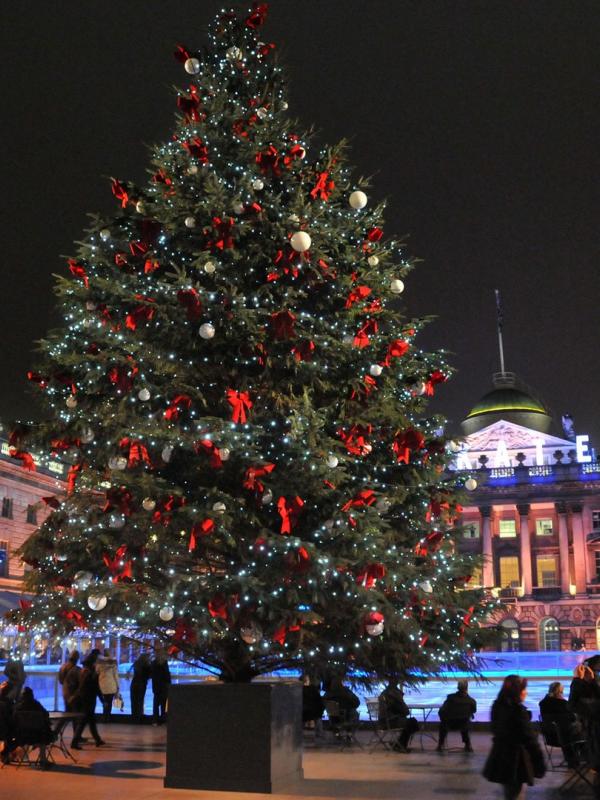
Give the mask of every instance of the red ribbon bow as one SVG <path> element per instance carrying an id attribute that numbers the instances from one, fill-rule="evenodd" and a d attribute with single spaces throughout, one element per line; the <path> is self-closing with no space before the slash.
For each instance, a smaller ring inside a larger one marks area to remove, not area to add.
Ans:
<path id="1" fill-rule="evenodd" d="M 296 496 L 289 500 L 283 495 L 278 500 L 277 506 L 279 514 L 282 519 L 280 533 L 285 534 L 290 534 L 292 529 L 297 523 L 297 519 L 304 505 L 302 497 Z"/>
<path id="2" fill-rule="evenodd" d="M 350 400 L 356 400 L 360 402 L 366 400 L 366 399 L 373 389 L 377 388 L 377 383 L 375 379 L 369 375 L 366 375 L 358 390 L 352 390 L 350 396 Z"/>
<path id="3" fill-rule="evenodd" d="M 131 367 L 121 366 L 114 366 L 109 369 L 107 375 L 108 379 L 117 389 L 119 391 L 124 394 L 130 391 L 133 385 L 134 379 L 139 370 L 135 362 L 130 356 L 127 357 L 131 364 Z"/>
<path id="4" fill-rule="evenodd" d="M 425 389 L 424 393 L 429 396 L 433 396 L 434 394 L 435 387 L 437 384 L 445 382 L 448 378 L 441 371 L 437 370 L 432 372 L 429 378 L 425 383 Z"/>
<path id="5" fill-rule="evenodd" d="M 126 315 L 126 328 L 132 330 L 136 330 L 138 324 L 142 321 L 148 322 L 152 320 L 155 314 L 156 308 L 151 305 L 138 305 L 135 309 Z M 142 299 L 149 303 L 153 303 L 156 301 L 141 295 L 136 295 L 136 299 Z"/>
<path id="6" fill-rule="evenodd" d="M 372 448 L 366 437 L 372 433 L 372 425 L 353 425 L 347 433 L 344 429 L 338 429 L 338 434 L 344 443 L 348 452 L 355 455 L 362 456 L 366 455 L 371 452 Z"/>
<path id="7" fill-rule="evenodd" d="M 201 104 L 201 100 L 196 86 L 192 84 L 189 89 L 189 95 L 179 95 L 177 99 L 177 105 L 184 115 L 186 121 L 189 123 L 193 121 L 201 121 L 201 116 L 199 110 Z"/>
<path id="8" fill-rule="evenodd" d="M 272 473 L 276 465 L 272 463 L 267 463 L 261 466 L 251 466 L 246 469 L 244 478 L 243 487 L 251 491 L 255 491 L 258 495 L 264 493 L 264 484 L 258 479 Z"/>
<path id="9" fill-rule="evenodd" d="M 31 472 L 36 471 L 36 467 L 33 458 L 29 452 L 19 450 L 15 447 L 9 447 L 9 454 L 12 458 L 20 460 L 23 468 Z"/>
<path id="10" fill-rule="evenodd" d="M 86 289 L 89 288 L 89 280 L 85 268 L 79 264 L 73 259 L 68 259 L 68 263 L 69 269 L 71 273 L 74 277 L 80 278 L 83 282 Z"/>
<path id="11" fill-rule="evenodd" d="M 315 200 L 318 196 L 322 201 L 327 201 L 331 193 L 335 187 L 335 182 L 330 178 L 330 174 L 327 170 L 323 172 L 319 173 L 317 181 L 310 193 L 311 198 Z"/>
<path id="12" fill-rule="evenodd" d="M 41 389 L 45 389 L 48 384 L 48 379 L 41 375 L 40 373 L 32 371 L 27 371 L 27 379 L 33 383 L 36 383 Z"/>
<path id="13" fill-rule="evenodd" d="M 292 348 L 292 352 L 296 361 L 311 361 L 315 348 L 315 343 L 311 340 L 304 339 L 300 341 Z"/>
<path id="14" fill-rule="evenodd" d="M 266 149 L 257 153 L 254 159 L 263 175 L 268 175 L 269 171 L 274 177 L 281 177 L 281 156 L 278 151 L 273 145 L 269 145 Z"/>
<path id="15" fill-rule="evenodd" d="M 247 412 L 251 409 L 253 405 L 248 392 L 242 392 L 232 389 L 228 389 L 226 393 L 228 403 L 232 406 L 232 419 L 234 423 L 246 423 L 247 419 Z"/>
<path id="16" fill-rule="evenodd" d="M 203 164 L 208 164 L 208 151 L 207 147 L 199 137 L 195 138 L 181 144 L 188 152 L 190 156 L 198 159 Z"/>
<path id="17" fill-rule="evenodd" d="M 211 617 L 216 618 L 220 618 L 228 622 L 229 620 L 228 602 L 226 597 L 221 593 L 216 593 L 208 603 L 208 610 Z"/>
<path id="18" fill-rule="evenodd" d="M 83 467 L 83 463 L 78 463 L 71 466 L 68 471 L 67 478 L 67 495 L 72 494 L 75 488 L 76 481 Z"/>
<path id="19" fill-rule="evenodd" d="M 354 507 L 370 507 L 376 500 L 376 496 L 373 490 L 363 490 L 358 493 L 350 500 L 345 503 L 342 507 L 342 511 L 347 511 Z"/>
<path id="20" fill-rule="evenodd" d="M 121 439 L 119 445 L 121 448 L 125 448 L 129 447 L 128 460 L 128 467 L 134 467 L 144 463 L 148 464 L 151 468 L 152 464 L 147 448 L 138 440 L 131 440 L 126 437 Z"/>
<path id="21" fill-rule="evenodd" d="M 383 230 L 378 227 L 374 227 L 370 229 L 367 235 L 368 242 L 377 242 L 382 238 L 383 234 Z"/>
<path id="22" fill-rule="evenodd" d="M 231 249 L 234 247 L 234 241 L 232 235 L 232 229 L 235 221 L 231 218 L 227 219 L 222 219 L 219 217 L 214 217 L 212 221 L 214 239 L 208 242 L 207 248 L 216 248 L 220 250 Z"/>
<path id="23" fill-rule="evenodd" d="M 209 456 L 209 464 L 213 469 L 217 469 L 221 468 L 223 463 L 221 458 L 219 450 L 211 439 L 203 439 L 196 442 L 194 446 L 195 452 L 198 454 L 203 451 Z"/>
<path id="24" fill-rule="evenodd" d="M 132 494 L 126 487 L 122 486 L 110 489 L 106 491 L 106 501 L 102 509 L 103 512 L 106 513 L 116 508 L 123 515 L 128 516 L 132 513 L 131 504 L 133 498 Z"/>
<path id="25" fill-rule="evenodd" d="M 260 3 L 255 0 L 252 5 L 252 10 L 245 21 L 246 26 L 252 29 L 255 29 L 263 25 L 267 17 L 268 11 L 268 3 Z"/>
<path id="26" fill-rule="evenodd" d="M 198 538 L 210 535 L 215 530 L 215 524 L 213 520 L 208 518 L 200 522 L 194 524 L 190 532 L 190 536 L 188 548 L 188 552 L 193 552 L 197 546 Z"/>
<path id="27" fill-rule="evenodd" d="M 194 646 L 197 638 L 195 630 L 183 619 L 179 618 L 176 622 L 175 627 L 175 631 L 171 639 L 172 643 L 168 651 L 169 655 L 174 655 L 185 648 L 190 648 Z"/>
<path id="28" fill-rule="evenodd" d="M 202 304 L 199 298 L 197 290 L 193 288 L 186 290 L 179 290 L 177 293 L 178 302 L 185 308 L 187 319 L 192 322 L 198 321 L 202 314 Z"/>
<path id="29" fill-rule="evenodd" d="M 293 623 L 289 625 L 283 624 L 276 629 L 272 636 L 273 641 L 276 642 L 282 646 L 284 645 L 286 640 L 287 634 L 291 632 L 295 632 L 300 630 L 300 625 L 297 623 Z"/>
<path id="30" fill-rule="evenodd" d="M 272 336 L 277 340 L 283 340 L 295 338 L 295 332 L 294 328 L 296 320 L 296 316 L 288 310 L 277 312 L 270 314 L 270 328 Z"/>
<path id="31" fill-rule="evenodd" d="M 383 579 L 386 574 L 386 567 L 380 563 L 374 563 L 366 565 L 357 575 L 356 579 L 359 584 L 368 589 L 370 589 L 374 587 L 377 581 Z"/>
<path id="32" fill-rule="evenodd" d="M 410 347 L 409 343 L 401 339 L 397 339 L 389 344 L 383 364 L 383 366 L 391 367 L 391 358 L 398 358 L 404 356 Z"/>
<path id="33" fill-rule="evenodd" d="M 411 452 L 423 449 L 425 441 L 423 434 L 415 429 L 410 428 L 400 433 L 396 434 L 392 447 L 398 462 L 409 463 L 411 456 Z"/>
<path id="34" fill-rule="evenodd" d="M 179 419 L 179 415 L 182 410 L 187 410 L 191 409 L 192 401 L 188 395 L 182 394 L 176 396 L 170 401 L 169 406 L 164 413 L 164 418 L 170 421 Z"/>
<path id="35" fill-rule="evenodd" d="M 131 559 L 125 560 L 127 553 L 127 545 L 122 545 L 116 550 L 114 558 L 111 559 L 107 552 L 103 554 L 103 561 L 111 574 L 113 583 L 132 577 L 132 563 Z"/>
<path id="36" fill-rule="evenodd" d="M 129 196 L 126 190 L 124 185 L 116 179 L 112 179 L 112 192 L 116 199 L 118 199 L 121 203 L 122 208 L 126 207 L 129 201 Z"/>
<path id="37" fill-rule="evenodd" d="M 372 290 L 369 286 L 364 285 L 360 285 L 351 290 L 351 291 L 347 298 L 345 305 L 346 309 L 350 308 L 353 304 L 367 297 L 371 294 Z"/>
<path id="38" fill-rule="evenodd" d="M 425 557 L 438 549 L 441 543 L 443 536 L 442 532 L 438 531 L 432 531 L 415 546 L 415 554 L 421 557 Z"/>
<path id="39" fill-rule="evenodd" d="M 85 619 L 81 613 L 75 610 L 63 610 L 58 613 L 62 617 L 66 620 L 74 623 L 74 626 L 80 628 L 85 629 L 88 627 L 87 623 Z"/>
<path id="40" fill-rule="evenodd" d="M 370 343 L 369 335 L 375 335 L 378 331 L 378 322 L 374 319 L 368 319 L 361 327 L 354 338 L 353 345 L 359 348 L 363 348 L 369 345 Z"/>

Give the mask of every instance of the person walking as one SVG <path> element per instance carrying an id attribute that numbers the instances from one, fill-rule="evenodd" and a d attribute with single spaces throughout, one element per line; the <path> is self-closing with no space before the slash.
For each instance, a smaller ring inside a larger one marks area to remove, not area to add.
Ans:
<path id="1" fill-rule="evenodd" d="M 132 721 L 137 724 L 142 724 L 144 715 L 144 702 L 148 681 L 151 675 L 150 668 L 150 656 L 143 651 L 133 663 L 129 672 L 133 672 L 130 688 L 131 707 Z"/>
<path id="2" fill-rule="evenodd" d="M 95 710 L 96 700 L 100 693 L 98 682 L 98 676 L 95 668 L 97 657 L 90 654 L 82 663 L 78 689 L 74 699 L 74 709 L 83 715 L 77 725 L 71 747 L 75 749 L 81 749 L 82 735 L 87 724 L 94 739 L 97 747 L 105 744 L 97 730 L 95 718 Z"/>
<path id="3" fill-rule="evenodd" d="M 78 651 L 74 649 L 65 662 L 59 669 L 58 678 L 59 683 L 62 687 L 62 691 L 65 711 L 74 711 L 73 704 L 73 699 L 77 692 L 79 685 L 79 677 L 82 669 L 78 665 L 80 655 Z"/>
<path id="4" fill-rule="evenodd" d="M 118 669 L 116 660 L 111 657 L 110 649 L 104 649 L 103 655 L 98 657 L 95 667 L 98 677 L 98 682 L 103 711 L 102 721 L 106 723 L 110 722 L 111 711 L 114 698 L 119 692 L 119 684 Z"/>
<path id="5" fill-rule="evenodd" d="M 491 727 L 493 738 L 492 748 L 484 767 L 483 774 L 488 781 L 502 784 L 505 800 L 517 800 L 524 797 L 523 784 L 534 785 L 534 778 L 542 778 L 546 770 L 544 758 L 535 733 L 530 721 L 530 714 L 523 704 L 527 694 L 527 679 L 511 673 L 505 678 L 501 689 L 491 709 Z"/>
<path id="6" fill-rule="evenodd" d="M 169 687 L 171 683 L 171 677 L 168 663 L 166 655 L 161 652 L 157 652 L 151 663 L 150 668 L 153 696 L 153 725 L 158 725 L 164 722 L 166 717 L 166 709 Z"/>
<path id="7" fill-rule="evenodd" d="M 440 724 L 437 751 L 443 752 L 448 731 L 460 731 L 465 752 L 472 753 L 473 751 L 470 740 L 469 725 L 477 710 L 477 703 L 468 693 L 468 682 L 465 678 L 457 681 L 457 692 L 448 695 L 439 711 Z"/>

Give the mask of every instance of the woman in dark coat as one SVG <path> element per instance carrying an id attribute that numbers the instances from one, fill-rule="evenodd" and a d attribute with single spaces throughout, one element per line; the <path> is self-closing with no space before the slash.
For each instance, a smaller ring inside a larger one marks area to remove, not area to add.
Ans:
<path id="1" fill-rule="evenodd" d="M 98 732 L 95 720 L 95 710 L 97 697 L 101 697 L 98 681 L 98 676 L 95 668 L 97 656 L 90 654 L 82 663 L 82 668 L 79 678 L 79 686 L 74 699 L 74 708 L 83 715 L 77 725 L 71 747 L 75 749 L 81 749 L 82 734 L 87 723 L 97 747 L 105 744 Z"/>
<path id="2" fill-rule="evenodd" d="M 488 781 L 503 784 L 505 800 L 516 800 L 520 795 L 523 784 L 533 785 L 534 779 L 543 777 L 546 771 L 543 754 L 537 741 L 537 737 L 530 721 L 530 714 L 523 705 L 527 692 L 527 680 L 517 675 L 510 675 L 506 677 L 491 711 L 491 726 L 493 737 L 492 749 L 489 755 L 483 771 L 484 776 Z"/>
<path id="3" fill-rule="evenodd" d="M 144 702 L 148 681 L 151 676 L 151 667 L 150 656 L 143 651 L 133 663 L 129 671 L 133 673 L 130 688 L 131 707 L 132 721 L 138 724 L 143 722 L 144 712 Z"/>

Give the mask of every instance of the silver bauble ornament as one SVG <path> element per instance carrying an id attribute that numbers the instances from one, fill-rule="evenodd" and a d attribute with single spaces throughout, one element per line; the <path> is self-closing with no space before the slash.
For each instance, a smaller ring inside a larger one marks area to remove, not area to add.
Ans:
<path id="1" fill-rule="evenodd" d="M 263 505 L 267 505 L 271 503 L 273 499 L 273 493 L 268 488 L 262 496 L 261 501 Z"/>
<path id="2" fill-rule="evenodd" d="M 222 461 L 227 461 L 229 458 L 231 453 L 230 449 L 226 448 L 219 448 L 219 455 Z"/>
<path id="3" fill-rule="evenodd" d="M 101 230 L 100 229 L 99 235 L 101 240 L 105 242 L 109 240 L 110 238 L 110 230 L 106 228 L 105 228 Z"/>
<path id="4" fill-rule="evenodd" d="M 185 226 L 190 229 L 194 228 L 196 224 L 196 220 L 194 216 L 189 216 L 185 218 L 184 223 Z"/>
<path id="5" fill-rule="evenodd" d="M 391 507 L 391 503 L 388 497 L 383 496 L 383 497 L 378 498 L 375 504 L 375 509 L 380 513 L 387 513 Z"/>
<path id="6" fill-rule="evenodd" d="M 150 497 L 145 497 L 142 502 L 142 506 L 144 510 L 150 512 L 154 511 L 156 505 L 156 501 Z"/>
<path id="7" fill-rule="evenodd" d="M 243 60 L 243 51 L 238 46 L 232 46 L 227 49 L 226 54 L 227 59 L 230 63 L 234 63 Z"/>
<path id="8" fill-rule="evenodd" d="M 264 107 L 260 107 L 257 111 L 256 113 L 258 118 L 262 120 L 264 120 L 268 115 L 268 109 Z"/>
<path id="9" fill-rule="evenodd" d="M 382 634 L 384 630 L 384 622 L 382 621 L 374 624 L 370 624 L 366 625 L 366 632 L 371 636 L 378 636 Z"/>
<path id="10" fill-rule="evenodd" d="M 204 264 L 203 269 L 205 273 L 210 275 L 214 273 L 216 271 L 216 267 L 214 263 L 210 261 L 209 261 Z"/>
<path id="11" fill-rule="evenodd" d="M 311 238 L 309 234 L 304 231 L 297 231 L 291 236 L 290 243 L 293 249 L 297 252 L 304 252 L 310 249 L 311 245 Z"/>
<path id="12" fill-rule="evenodd" d="M 252 183 L 252 188 L 256 191 L 261 191 L 264 187 L 264 182 L 260 179 L 255 179 Z"/>
<path id="13" fill-rule="evenodd" d="M 468 478 L 465 482 L 465 488 L 469 491 L 474 491 L 477 487 L 478 485 L 477 481 L 473 478 Z"/>
<path id="14" fill-rule="evenodd" d="M 87 603 L 90 609 L 94 611 L 99 611 L 103 610 L 106 606 L 108 601 L 107 597 L 103 595 L 90 595 L 87 599 Z"/>
<path id="15" fill-rule="evenodd" d="M 326 460 L 327 466 L 333 469 L 337 467 L 339 462 L 339 460 L 335 455 L 331 454 L 329 454 Z"/>
<path id="16" fill-rule="evenodd" d="M 191 57 L 184 62 L 184 68 L 187 73 L 191 75 L 199 73 L 201 68 L 200 62 L 197 58 Z"/>
<path id="17" fill-rule="evenodd" d="M 379 260 L 378 256 L 374 255 L 370 255 L 367 260 L 369 266 L 374 267 L 378 265 L 379 264 Z"/>
<path id="18" fill-rule="evenodd" d="M 367 196 L 364 192 L 359 190 L 355 190 L 350 194 L 349 199 L 349 203 L 352 208 L 356 210 L 359 210 L 363 208 L 367 205 L 368 200 Z"/>
<path id="19" fill-rule="evenodd" d="M 172 620 L 175 614 L 174 609 L 170 606 L 165 606 L 160 609 L 159 614 L 160 619 L 165 622 L 168 622 Z"/>
<path id="20" fill-rule="evenodd" d="M 429 580 L 425 580 L 421 582 L 420 581 L 419 586 L 423 592 L 428 593 L 432 593 L 433 591 L 433 587 L 430 581 Z"/>
<path id="21" fill-rule="evenodd" d="M 96 304 L 92 301 L 87 301 L 86 304 L 86 310 L 90 311 L 94 311 L 96 308 Z"/>
<path id="22" fill-rule="evenodd" d="M 213 504 L 212 509 L 213 512 L 219 515 L 223 515 L 226 511 L 226 507 L 225 503 L 218 501 Z"/>
<path id="23" fill-rule="evenodd" d="M 234 214 L 239 215 L 243 213 L 245 209 L 245 207 L 244 203 L 239 200 L 236 200 L 232 205 L 232 209 Z"/>
<path id="24" fill-rule="evenodd" d="M 401 294 L 404 290 L 405 287 L 403 281 L 399 279 L 393 279 L 390 284 L 390 289 L 392 293 L 397 294 Z"/>
<path id="25" fill-rule="evenodd" d="M 383 371 L 383 367 L 379 364 L 372 364 L 369 369 L 370 375 L 374 377 L 377 377 L 381 375 Z"/>
<path id="26" fill-rule="evenodd" d="M 136 212 L 140 214 L 144 214 L 145 212 L 145 206 L 143 201 L 141 200 L 140 200 L 135 203 L 135 208 Z"/>
<path id="27" fill-rule="evenodd" d="M 151 396 L 151 395 L 150 391 L 146 388 L 142 388 L 138 393 L 138 399 L 143 402 L 145 402 L 149 400 Z"/>
<path id="28" fill-rule="evenodd" d="M 202 339 L 208 340 L 213 338 L 215 334 L 215 330 L 214 326 L 210 323 L 205 323 L 199 327 L 199 334 Z"/>
<path id="29" fill-rule="evenodd" d="M 110 529 L 118 530 L 124 527 L 126 521 L 124 516 L 117 514 L 111 514 L 108 521 Z"/>

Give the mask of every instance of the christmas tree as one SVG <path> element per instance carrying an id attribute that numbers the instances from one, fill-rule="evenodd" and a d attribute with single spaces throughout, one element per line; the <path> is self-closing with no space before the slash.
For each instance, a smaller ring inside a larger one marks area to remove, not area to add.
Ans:
<path id="1" fill-rule="evenodd" d="M 111 181 L 117 211 L 109 218 L 95 217 L 67 271 L 55 284 L 64 324 L 41 342 L 40 365 L 28 376 L 42 394 L 50 420 L 33 430 L 16 429 L 11 438 L 12 454 L 32 469 L 32 443 L 44 441 L 47 454 L 69 462 L 67 495 L 46 498 L 52 512 L 20 552 L 31 568 L 25 586 L 37 596 L 18 616 L 22 624 L 60 631 L 78 626 L 135 631 L 167 645 L 173 655 L 201 663 L 227 680 L 240 681 L 282 667 L 349 670 L 369 676 L 433 674 L 445 664 L 467 666 L 489 605 L 480 590 L 468 588 L 475 562 L 457 552 L 452 536 L 459 510 L 455 483 L 445 471 L 449 449 L 440 417 L 426 416 L 427 399 L 451 374 L 443 353 L 422 353 L 415 340 L 427 319 L 404 319 L 398 298 L 412 265 L 400 242 L 383 234 L 383 205 L 367 197 L 368 182 L 353 176 L 343 143 L 312 152 L 310 139 L 288 115 L 284 79 L 272 45 L 260 37 L 267 5 L 255 4 L 247 17 L 221 12 L 211 28 L 208 47 L 195 51 L 179 45 L 175 54 L 192 83 L 177 92 L 177 125 L 171 140 L 153 148 L 149 183 L 141 188 L 118 178 Z"/>

